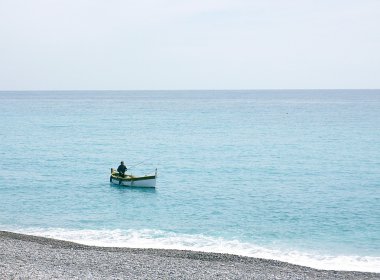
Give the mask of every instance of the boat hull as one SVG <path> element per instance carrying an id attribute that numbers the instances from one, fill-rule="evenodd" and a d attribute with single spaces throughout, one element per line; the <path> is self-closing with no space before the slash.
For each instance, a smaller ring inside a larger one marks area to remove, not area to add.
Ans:
<path id="1" fill-rule="evenodd" d="M 129 187 L 153 188 L 155 188 L 156 184 L 156 175 L 150 176 L 138 177 L 134 177 L 126 176 L 126 178 L 122 178 L 118 176 L 112 175 L 110 177 L 110 182 L 117 185 Z"/>

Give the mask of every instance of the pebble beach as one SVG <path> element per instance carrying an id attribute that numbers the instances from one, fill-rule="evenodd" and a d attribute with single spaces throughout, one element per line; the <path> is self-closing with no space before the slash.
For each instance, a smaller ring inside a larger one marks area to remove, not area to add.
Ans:
<path id="1" fill-rule="evenodd" d="M 226 254 L 208 253 L 189 251 L 149 249 L 116 248 L 87 246 L 70 242 L 3 231 L 0 231 L 0 279 L 7 279 L 347 279 L 380 279 L 380 274 L 376 273 L 319 270 L 272 260 L 259 259 Z"/>

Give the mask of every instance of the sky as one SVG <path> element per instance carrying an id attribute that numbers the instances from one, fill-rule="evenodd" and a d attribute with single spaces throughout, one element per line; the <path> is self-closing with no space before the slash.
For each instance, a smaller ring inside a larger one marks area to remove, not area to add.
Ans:
<path id="1" fill-rule="evenodd" d="M 177 0 L 0 0 L 0 90 L 137 90 L 256 89 L 380 89 L 380 0 Z"/>

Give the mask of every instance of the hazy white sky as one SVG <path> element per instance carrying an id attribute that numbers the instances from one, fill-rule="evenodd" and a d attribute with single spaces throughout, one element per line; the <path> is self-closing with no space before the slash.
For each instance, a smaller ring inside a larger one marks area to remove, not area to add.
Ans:
<path id="1" fill-rule="evenodd" d="M 247 89 L 322 88 L 380 88 L 380 0 L 187 0 L 0 0 L 0 90 L 77 89 Z"/>

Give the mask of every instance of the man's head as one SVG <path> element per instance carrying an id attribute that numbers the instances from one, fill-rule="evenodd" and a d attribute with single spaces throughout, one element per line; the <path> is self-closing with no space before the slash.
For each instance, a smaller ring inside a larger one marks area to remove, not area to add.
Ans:
<path id="1" fill-rule="evenodd" d="M 121 165 L 124 165 L 124 161 L 121 161 Z"/>

